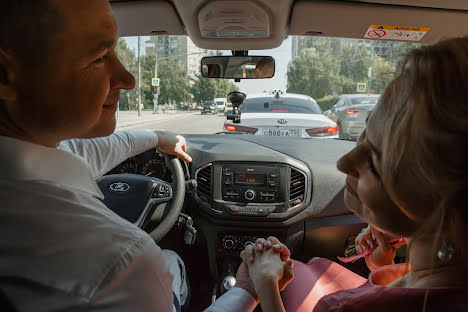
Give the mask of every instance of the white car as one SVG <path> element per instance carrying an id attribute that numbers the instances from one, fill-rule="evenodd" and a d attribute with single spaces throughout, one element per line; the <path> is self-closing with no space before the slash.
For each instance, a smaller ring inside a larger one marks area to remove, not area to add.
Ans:
<path id="1" fill-rule="evenodd" d="M 217 107 L 217 112 L 222 112 L 224 113 L 226 109 L 227 99 L 225 98 L 215 98 L 214 101 L 216 103 Z"/>
<path id="2" fill-rule="evenodd" d="M 240 123 L 235 123 L 231 120 L 227 120 L 224 124 L 225 131 L 250 133 L 256 135 L 285 137 L 308 138 L 314 137 L 323 138 L 338 138 L 338 128 L 335 122 L 324 116 L 316 101 L 309 96 L 289 93 L 282 94 L 278 92 L 273 94 L 263 94 L 247 96 L 240 108 L 241 116 Z"/>

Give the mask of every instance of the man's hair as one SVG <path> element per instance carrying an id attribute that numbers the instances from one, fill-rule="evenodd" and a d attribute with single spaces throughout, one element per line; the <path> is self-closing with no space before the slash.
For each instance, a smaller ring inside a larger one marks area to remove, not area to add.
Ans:
<path id="1" fill-rule="evenodd" d="M 273 74 L 274 68 L 274 63 L 272 59 L 270 58 L 264 57 L 266 58 L 263 58 L 257 63 L 256 68 L 257 68 L 263 72 L 261 73 L 267 74 L 267 70 L 271 70 L 271 74 Z"/>
<path id="2" fill-rule="evenodd" d="M 40 64 L 47 57 L 49 48 L 49 40 L 50 36 L 60 31 L 63 27 L 64 20 L 61 13 L 58 4 L 58 0 L 0 0 L 0 48 L 14 55 L 23 64 Z"/>

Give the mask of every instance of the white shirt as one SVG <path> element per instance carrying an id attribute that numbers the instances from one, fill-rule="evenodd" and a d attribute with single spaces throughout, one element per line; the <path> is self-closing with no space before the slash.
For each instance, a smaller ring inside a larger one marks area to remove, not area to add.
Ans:
<path id="1" fill-rule="evenodd" d="M 126 159 L 156 146 L 159 139 L 153 131 L 135 131 L 130 132 L 117 132 L 108 137 L 92 139 L 76 139 L 62 142 L 57 149 L 42 146 L 0 136 L 1 151 L 0 156 L 0 288 L 19 311 L 85 310 L 100 311 L 173 311 L 172 277 L 162 251 L 147 234 L 112 212 L 99 199 L 103 196 L 94 180 Z M 252 297 L 245 290 L 233 289 L 219 300 L 206 311 L 228 311 L 235 305 L 235 311 L 252 311 L 255 305 Z"/>

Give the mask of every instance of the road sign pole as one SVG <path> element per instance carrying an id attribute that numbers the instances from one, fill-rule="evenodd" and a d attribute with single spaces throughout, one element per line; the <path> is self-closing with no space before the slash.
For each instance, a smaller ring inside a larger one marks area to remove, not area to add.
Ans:
<path id="1" fill-rule="evenodd" d="M 158 55 L 157 50 L 157 38 L 159 37 L 154 36 L 154 43 L 155 61 L 155 73 L 154 77 L 156 78 L 158 77 L 157 72 Z M 158 85 L 158 89 L 156 93 L 155 91 L 153 102 L 153 114 L 156 113 L 157 113 L 158 101 L 158 95 L 160 91 L 159 88 L 160 88 Z"/>

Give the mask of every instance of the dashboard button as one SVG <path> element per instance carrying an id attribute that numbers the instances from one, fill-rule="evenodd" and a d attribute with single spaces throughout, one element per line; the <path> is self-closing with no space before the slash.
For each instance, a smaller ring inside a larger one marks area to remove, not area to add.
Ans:
<path id="1" fill-rule="evenodd" d="M 246 199 L 250 201 L 254 199 L 256 194 L 254 190 L 247 190 L 244 195 Z"/>

